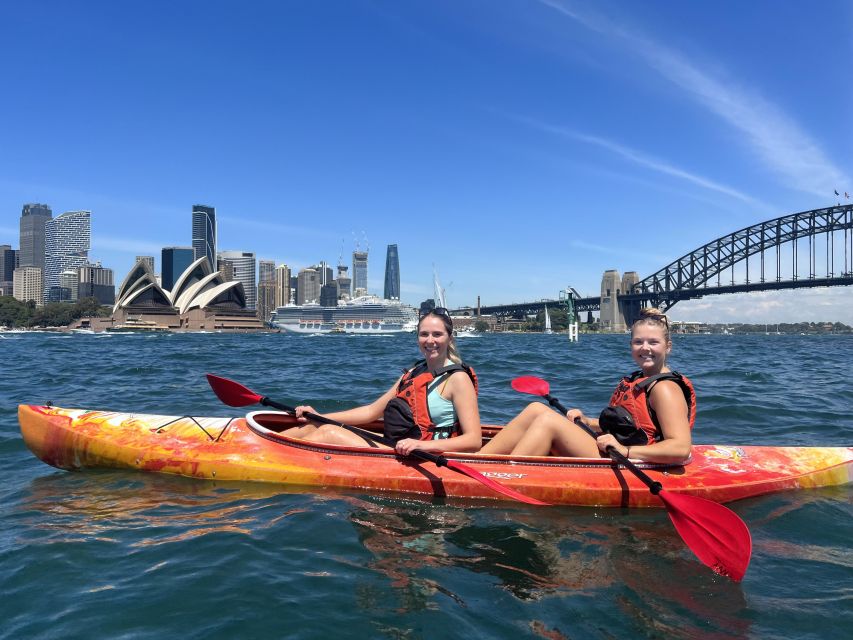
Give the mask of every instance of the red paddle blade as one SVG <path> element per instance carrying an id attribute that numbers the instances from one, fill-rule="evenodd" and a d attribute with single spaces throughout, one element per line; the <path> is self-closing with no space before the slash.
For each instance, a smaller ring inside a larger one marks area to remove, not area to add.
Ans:
<path id="1" fill-rule="evenodd" d="M 469 466 L 454 460 L 448 460 L 446 464 L 447 467 L 470 477 L 487 486 L 496 492 L 512 498 L 518 501 L 533 505 L 542 506 L 550 506 L 550 505 L 537 499 L 526 496 L 487 477 Z"/>
<path id="2" fill-rule="evenodd" d="M 231 380 L 208 373 L 206 375 L 209 383 L 214 392 L 220 400 L 228 406 L 237 407 L 241 407 L 259 403 L 263 397 L 254 393 L 249 389 L 238 383 Z"/>
<path id="3" fill-rule="evenodd" d="M 701 561 L 717 573 L 737 582 L 742 580 L 749 564 L 752 547 L 751 535 L 746 525 L 737 514 L 721 504 L 699 497 L 661 491 L 658 495 L 662 500 L 676 529 L 687 545 Z"/>
<path id="4" fill-rule="evenodd" d="M 549 394 L 550 387 L 547 381 L 534 376 L 524 376 L 515 378 L 510 382 L 513 389 L 519 392 L 540 396 L 544 396 Z"/>

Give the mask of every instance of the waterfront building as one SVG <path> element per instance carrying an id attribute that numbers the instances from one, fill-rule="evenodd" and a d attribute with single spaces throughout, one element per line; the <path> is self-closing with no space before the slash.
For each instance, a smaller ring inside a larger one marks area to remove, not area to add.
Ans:
<path id="1" fill-rule="evenodd" d="M 138 262 L 125 278 L 118 290 L 112 317 L 98 321 L 97 325 L 108 330 L 246 331 L 255 331 L 264 328 L 253 310 L 246 309 L 246 299 L 242 283 L 238 280 L 226 282 L 219 271 L 213 271 L 207 258 L 203 256 L 192 263 L 178 277 L 172 291 L 167 291 L 158 285 L 155 276 L 145 262 Z"/>
<path id="2" fill-rule="evenodd" d="M 79 276 L 77 270 L 68 269 L 62 272 L 59 279 L 59 288 L 61 292 L 57 300 L 51 296 L 50 301 L 75 302 L 78 300 Z"/>
<path id="3" fill-rule="evenodd" d="M 291 271 L 287 264 L 282 264 L 275 268 L 275 296 L 274 307 L 284 306 L 290 303 L 291 299 Z"/>
<path id="4" fill-rule="evenodd" d="M 332 282 L 334 278 L 334 274 L 333 270 L 325 261 L 321 261 L 319 264 L 308 267 L 318 272 L 321 286 L 326 285 Z"/>
<path id="5" fill-rule="evenodd" d="M 18 265 L 17 259 L 18 257 L 18 251 L 12 249 L 10 245 L 0 245 L 0 296 L 9 296 L 13 295 L 13 274 Z"/>
<path id="6" fill-rule="evenodd" d="M 338 284 L 338 292 L 339 300 L 345 301 L 351 299 L 351 289 L 352 281 L 348 274 L 348 267 L 345 265 L 339 264 L 337 268 L 337 276 L 336 280 Z"/>
<path id="7" fill-rule="evenodd" d="M 43 204 L 34 203 L 23 205 L 20 221 L 19 255 L 18 266 L 34 266 L 44 269 L 45 265 L 46 239 L 45 224 L 53 218 L 50 206 Z"/>
<path id="8" fill-rule="evenodd" d="M 206 257 L 211 267 L 216 267 L 217 247 L 217 228 L 215 208 L 198 204 L 192 207 L 192 244 L 195 260 L 201 257 Z"/>
<path id="9" fill-rule="evenodd" d="M 155 260 L 154 256 L 135 256 L 135 262 L 145 261 L 149 265 L 150 269 L 153 273 L 156 273 L 155 264 Z"/>
<path id="10" fill-rule="evenodd" d="M 257 316 L 265 324 L 269 322 L 271 314 L 276 308 L 275 303 L 276 285 L 274 281 L 266 281 L 264 282 L 259 282 L 257 288 Z"/>
<path id="11" fill-rule="evenodd" d="M 398 249 L 396 244 L 391 244 L 387 246 L 385 271 L 384 298 L 391 300 L 400 300 L 400 273 Z"/>
<path id="12" fill-rule="evenodd" d="M 258 283 L 275 282 L 275 262 L 271 260 L 258 260 Z"/>
<path id="13" fill-rule="evenodd" d="M 32 266 L 25 266 L 16 268 L 13 274 L 13 296 L 18 300 L 22 302 L 34 301 L 37 307 L 43 307 L 44 297 L 43 270 L 41 268 Z"/>
<path id="14" fill-rule="evenodd" d="M 242 283 L 246 298 L 246 309 L 255 310 L 257 305 L 257 278 L 256 280 L 257 266 L 256 257 L 254 252 L 235 251 L 222 251 L 217 254 L 219 258 L 232 266 L 233 274 L 230 280 L 236 280 Z"/>
<path id="15" fill-rule="evenodd" d="M 309 268 L 304 268 L 298 272 L 297 281 L 298 281 L 296 299 L 296 305 L 302 305 L 308 303 L 318 303 L 320 296 L 320 275 L 315 269 Z"/>
<path id="16" fill-rule="evenodd" d="M 194 251 L 192 247 L 183 247 L 174 246 L 170 247 L 164 247 L 161 251 L 161 287 L 166 290 L 171 290 L 177 279 L 189 266 L 195 260 L 194 255 Z"/>
<path id="17" fill-rule="evenodd" d="M 78 268 L 78 299 L 95 297 L 101 305 L 113 305 L 115 302 L 115 297 L 114 274 L 112 269 L 102 267 L 100 261 L 93 264 L 88 263 Z M 148 265 L 147 260 L 144 264 Z"/>
<path id="18" fill-rule="evenodd" d="M 217 271 L 222 274 L 223 279 L 226 281 L 235 281 L 235 269 L 234 265 L 231 261 L 224 258 L 220 254 L 217 258 Z"/>
<path id="19" fill-rule="evenodd" d="M 337 306 L 339 297 L 338 290 L 338 283 L 333 280 L 330 283 L 321 285 L 319 302 L 322 307 L 332 307 Z"/>
<path id="20" fill-rule="evenodd" d="M 60 274 L 67 270 L 75 270 L 88 262 L 88 253 L 90 249 L 91 227 L 91 211 L 71 211 L 49 220 L 45 224 L 45 258 L 44 277 L 45 297 L 49 296 L 51 288 L 60 286 Z"/>
<path id="21" fill-rule="evenodd" d="M 368 282 L 368 252 L 356 250 L 352 255 L 353 264 L 352 281 L 352 294 L 353 298 L 363 296 L 367 294 Z"/>

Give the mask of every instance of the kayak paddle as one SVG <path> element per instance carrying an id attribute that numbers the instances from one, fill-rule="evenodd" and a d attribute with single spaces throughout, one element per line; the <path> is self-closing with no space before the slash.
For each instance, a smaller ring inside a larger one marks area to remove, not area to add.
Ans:
<path id="1" fill-rule="evenodd" d="M 277 409 L 295 415 L 295 408 L 280 403 L 255 393 L 240 383 L 208 373 L 206 378 L 217 397 L 228 406 L 239 407 L 259 404 Z M 471 467 L 455 460 L 449 460 L 444 456 L 421 450 L 413 450 L 409 456 L 449 468 L 471 478 L 499 493 L 528 504 L 540 506 L 549 506 L 544 502 L 524 495 L 485 476 Z M 312 421 L 338 426 L 371 441 L 384 444 L 394 449 L 395 441 L 378 434 L 313 413 L 307 412 L 302 415 Z"/>
<path id="2" fill-rule="evenodd" d="M 730 509 L 716 502 L 696 496 L 665 492 L 661 483 L 653 480 L 613 446 L 609 446 L 606 451 L 614 461 L 628 469 L 649 488 L 651 493 L 661 499 L 677 531 L 687 545 L 700 560 L 715 572 L 738 582 L 743 579 L 751 557 L 752 544 L 750 531 L 744 521 Z M 526 376 L 513 379 L 511 386 L 516 391 L 541 396 L 565 416 L 568 410 L 555 398 L 551 396 L 549 382 L 532 376 Z M 574 422 L 595 438 L 595 433 L 578 418 Z"/>

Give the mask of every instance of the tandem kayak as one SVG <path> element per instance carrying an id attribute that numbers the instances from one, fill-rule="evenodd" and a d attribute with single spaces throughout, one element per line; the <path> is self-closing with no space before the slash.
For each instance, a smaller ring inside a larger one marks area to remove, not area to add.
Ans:
<path id="1" fill-rule="evenodd" d="M 475 499 L 507 499 L 481 483 L 448 468 L 394 454 L 393 450 L 316 444 L 283 435 L 279 432 L 297 423 L 291 415 L 267 410 L 252 412 L 243 417 L 199 417 L 110 412 L 20 404 L 18 414 L 24 442 L 40 460 L 60 469 L 109 468 L 132 469 L 223 481 L 247 481 L 377 492 L 396 492 Z M 847 484 L 853 479 L 853 447 L 797 447 L 694 445 L 691 460 L 682 466 L 637 463 L 651 478 L 662 483 L 668 491 L 725 502 L 786 490 Z M 620 507 L 660 507 L 662 502 L 636 477 L 609 459 L 467 454 L 446 453 L 445 458 L 467 464 L 480 473 L 520 493 L 551 504 Z M 484 426 L 484 436 L 493 435 L 500 427 Z"/>

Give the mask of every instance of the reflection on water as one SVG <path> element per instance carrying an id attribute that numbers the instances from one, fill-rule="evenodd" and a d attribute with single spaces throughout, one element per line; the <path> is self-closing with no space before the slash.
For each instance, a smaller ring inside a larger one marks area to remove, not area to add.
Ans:
<path id="1" fill-rule="evenodd" d="M 250 535 L 257 529 L 276 526 L 280 520 L 300 511 L 296 509 L 271 518 L 262 511 L 260 501 L 284 493 L 294 493 L 279 486 L 252 483 L 223 485 L 155 474 L 142 474 L 111 471 L 57 474 L 32 480 L 28 494 L 22 498 L 18 511 L 29 530 L 27 543 L 83 542 L 95 539 L 110 540 L 112 531 L 140 529 L 151 533 L 135 541 L 134 546 L 154 545 L 187 540 L 211 533 L 228 531 Z"/>

